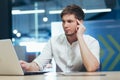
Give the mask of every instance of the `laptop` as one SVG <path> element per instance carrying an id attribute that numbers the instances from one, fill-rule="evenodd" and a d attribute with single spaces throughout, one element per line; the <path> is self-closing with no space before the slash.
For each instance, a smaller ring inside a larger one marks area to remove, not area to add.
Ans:
<path id="1" fill-rule="evenodd" d="M 32 72 L 24 72 L 22 68 L 21 67 L 20 62 L 19 64 L 19 60 L 16 53 L 13 45 L 11 40 L 9 39 L 3 39 L 1 40 L 0 41 L 0 75 L 28 75 L 43 74 L 47 72 L 48 71 L 44 71 Z"/>

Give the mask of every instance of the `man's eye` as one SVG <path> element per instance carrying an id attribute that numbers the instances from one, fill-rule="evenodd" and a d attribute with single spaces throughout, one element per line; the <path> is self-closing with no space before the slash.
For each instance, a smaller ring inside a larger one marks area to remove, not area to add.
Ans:
<path id="1" fill-rule="evenodd" d="M 62 21 L 62 23 L 65 23 L 65 21 Z"/>
<path id="2" fill-rule="evenodd" d="M 68 21 L 68 23 L 71 23 L 73 21 Z"/>

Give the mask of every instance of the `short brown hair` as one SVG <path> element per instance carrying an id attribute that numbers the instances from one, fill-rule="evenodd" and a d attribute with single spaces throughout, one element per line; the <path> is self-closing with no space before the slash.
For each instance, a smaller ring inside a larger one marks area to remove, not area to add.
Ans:
<path id="1" fill-rule="evenodd" d="M 80 9 L 82 8 L 77 5 L 73 4 L 71 5 L 69 5 L 64 8 L 61 14 L 61 19 L 64 15 L 69 14 L 74 14 L 76 18 L 80 20 L 84 20 L 85 15 L 82 9 Z"/>

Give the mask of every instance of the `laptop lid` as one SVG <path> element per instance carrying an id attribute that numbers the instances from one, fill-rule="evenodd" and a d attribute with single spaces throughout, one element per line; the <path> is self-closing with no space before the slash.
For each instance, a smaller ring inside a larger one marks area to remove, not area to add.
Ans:
<path id="1" fill-rule="evenodd" d="M 5 40 L 0 40 L 0 75 L 30 75 L 43 74 L 49 72 L 47 71 L 39 71 L 29 72 L 25 72 L 23 71 L 19 62 L 19 60 L 16 53 L 11 40 L 9 39 L 3 39 Z"/>
<path id="2" fill-rule="evenodd" d="M 15 51 L 11 41 L 10 39 L 3 39 L 5 40 L 0 40 L 0 75 L 24 75 L 24 73 L 19 63 L 19 60 L 18 59 Z"/>

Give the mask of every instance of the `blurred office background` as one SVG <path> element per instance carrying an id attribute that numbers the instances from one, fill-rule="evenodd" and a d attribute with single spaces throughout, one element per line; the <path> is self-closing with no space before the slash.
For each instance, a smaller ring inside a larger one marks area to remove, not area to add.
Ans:
<path id="1" fill-rule="evenodd" d="M 120 36 L 119 38 L 120 33 L 119 28 L 120 30 L 120 0 L 73 0 L 11 0 L 11 5 L 12 5 L 11 9 L 11 26 L 9 27 L 12 27 L 11 38 L 15 47 L 17 53 L 20 58 L 30 62 L 31 61 L 40 54 L 43 48 L 47 42 L 50 38 L 63 32 L 61 25 L 61 22 L 60 13 L 63 8 L 69 4 L 76 4 L 80 6 L 81 6 L 85 13 L 85 20 L 84 24 L 86 27 L 87 28 L 86 33 L 94 37 L 99 40 L 100 45 L 101 49 L 100 56 L 101 67 L 101 71 L 116 71 L 120 70 Z"/>

